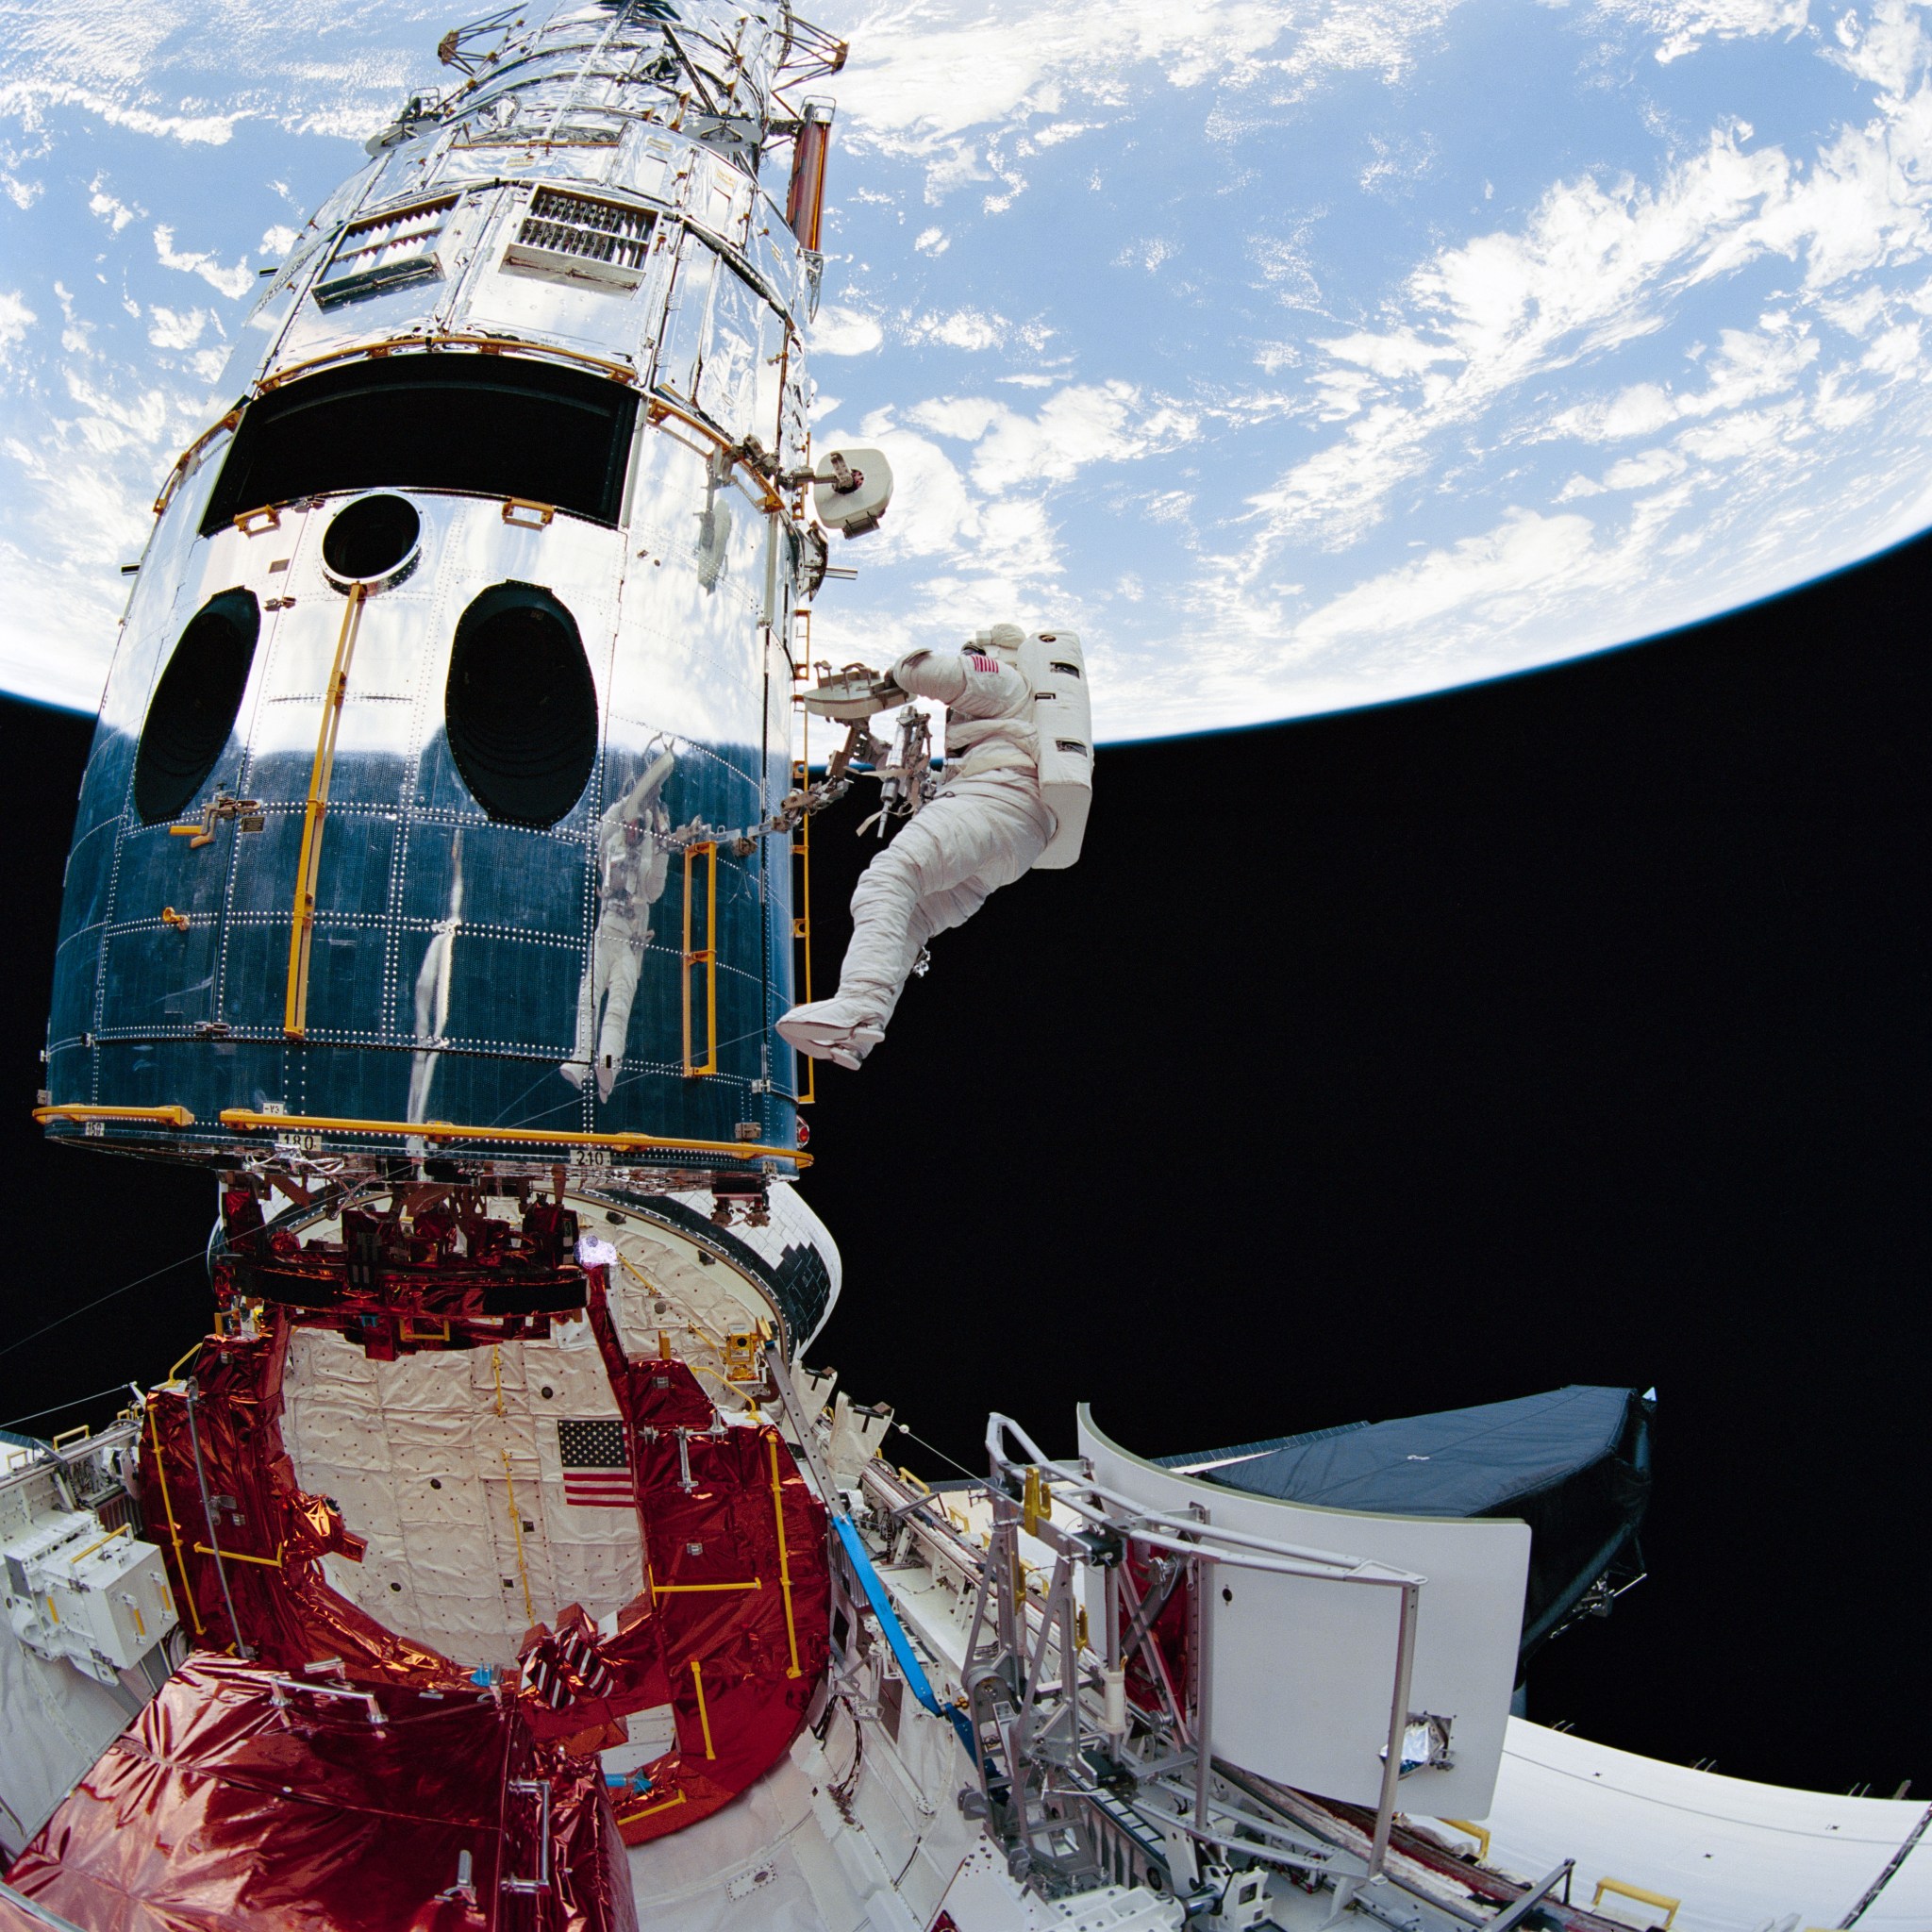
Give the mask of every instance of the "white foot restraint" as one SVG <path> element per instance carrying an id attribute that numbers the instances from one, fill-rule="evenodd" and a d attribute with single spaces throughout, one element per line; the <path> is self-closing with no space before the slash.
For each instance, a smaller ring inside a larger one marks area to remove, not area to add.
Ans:
<path id="1" fill-rule="evenodd" d="M 776 1022 L 777 1032 L 796 1050 L 815 1058 L 824 1058 L 848 1069 L 856 1069 L 868 1052 L 883 1039 L 883 1026 L 856 1003 L 836 998 L 795 1007 Z"/>

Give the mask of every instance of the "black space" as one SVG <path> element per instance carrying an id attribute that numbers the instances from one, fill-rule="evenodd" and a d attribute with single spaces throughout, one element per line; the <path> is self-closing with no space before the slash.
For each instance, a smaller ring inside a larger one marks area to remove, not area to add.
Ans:
<path id="1" fill-rule="evenodd" d="M 1801 593 L 1660 642 L 1438 699 L 1250 733 L 1105 750 L 1096 814 L 1078 870 L 1027 878 L 951 936 L 861 1074 L 822 1070 L 808 1192 L 844 1249 L 845 1296 L 820 1347 L 856 1398 L 889 1400 L 924 1439 L 975 1467 L 986 1408 L 999 1406 L 1062 1450 L 1082 1396 L 1114 1435 L 1151 1454 L 1496 1399 L 1584 1380 L 1658 1387 L 1657 1490 L 1644 1541 L 1652 1575 L 1610 1619 L 1561 1637 L 1531 1674 L 1531 1715 L 1659 1757 L 1823 1790 L 1932 1783 L 1925 1749 L 1924 1355 L 1918 1309 L 1927 1283 L 1927 745 L 1932 674 L 1923 643 L 1932 545 L 1925 541 Z M 0 1151 L 12 1166 L 6 1348 L 42 1323 L 201 1246 L 213 1203 L 204 1177 L 43 1146 L 30 1122 L 61 872 L 88 722 L 11 704 L 0 709 L 0 796 L 10 849 Z M 154 1380 L 193 1340 L 206 1302 L 190 1265 L 0 1357 L 0 1422 L 129 1376 Z M 814 832 L 819 985 L 830 983 L 860 845 L 856 798 Z M 899 1436 L 895 1454 L 930 1475 L 944 1465 Z"/>

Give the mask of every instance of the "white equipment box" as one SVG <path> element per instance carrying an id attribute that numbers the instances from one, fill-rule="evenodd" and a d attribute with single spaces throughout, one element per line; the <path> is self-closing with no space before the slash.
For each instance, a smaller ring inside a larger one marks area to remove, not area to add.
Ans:
<path id="1" fill-rule="evenodd" d="M 130 1529 L 105 1530 L 96 1515 L 74 1510 L 40 1520 L 29 1532 L 0 1548 L 5 1567 L 6 1612 L 16 1638 L 26 1648 L 48 1659 L 64 1659 L 104 1684 L 117 1683 L 119 1671 L 134 1667 L 178 1622 L 159 1548 L 134 1537 Z"/>

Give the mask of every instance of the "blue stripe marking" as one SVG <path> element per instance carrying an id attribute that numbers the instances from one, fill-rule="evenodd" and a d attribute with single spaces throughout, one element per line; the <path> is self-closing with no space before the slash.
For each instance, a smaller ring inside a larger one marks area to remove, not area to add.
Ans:
<path id="1" fill-rule="evenodd" d="M 844 1515 L 834 1515 L 833 1524 L 900 1670 L 918 1702 L 930 1713 L 949 1719 L 968 1754 L 977 1761 L 976 1746 L 971 1723 L 958 1708 L 939 1702 L 884 1586 L 853 1524 Z"/>

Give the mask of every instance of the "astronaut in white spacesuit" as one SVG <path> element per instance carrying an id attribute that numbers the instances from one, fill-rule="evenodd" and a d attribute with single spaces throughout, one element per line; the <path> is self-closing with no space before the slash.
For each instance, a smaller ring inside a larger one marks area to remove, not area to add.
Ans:
<path id="1" fill-rule="evenodd" d="M 667 749 L 648 764 L 634 784 L 605 811 L 599 826 L 598 848 L 600 911 L 579 992 L 574 1052 L 560 1069 L 564 1077 L 581 1090 L 594 1067 L 599 1098 L 608 1101 L 625 1053 L 630 1014 L 644 955 L 652 935 L 651 911 L 668 884 L 670 852 L 698 826 L 695 819 L 674 832 L 661 797 L 662 787 L 676 766 L 675 756 Z"/>
<path id="2" fill-rule="evenodd" d="M 947 706 L 945 774 L 936 794 L 866 869 L 852 901 L 854 930 L 834 998 L 794 1007 L 777 1022 L 777 1031 L 798 1051 L 855 1069 L 881 1037 L 924 944 L 933 937 L 970 919 L 992 891 L 1018 879 L 1034 865 L 1055 835 L 1056 820 L 1042 799 L 1034 688 L 1021 664 L 1022 630 L 1005 623 L 961 651 L 921 649 L 907 655 L 889 673 L 889 684 L 906 694 L 934 699 Z"/>

